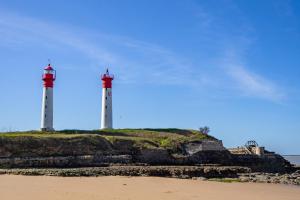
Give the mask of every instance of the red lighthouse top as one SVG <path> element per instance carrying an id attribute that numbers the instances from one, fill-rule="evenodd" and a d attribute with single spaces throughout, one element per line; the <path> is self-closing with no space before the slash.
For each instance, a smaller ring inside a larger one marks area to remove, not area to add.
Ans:
<path id="1" fill-rule="evenodd" d="M 53 85 L 55 78 L 56 80 L 56 71 L 52 68 L 50 64 L 47 64 L 49 65 L 44 68 L 44 72 L 42 78 L 42 79 L 44 82 L 44 87 L 48 87 L 53 88 L 54 83 Z"/>
<path id="2" fill-rule="evenodd" d="M 109 74 L 109 72 L 107 68 L 105 75 L 104 73 L 101 77 L 103 88 L 112 88 L 112 81 L 114 78 L 114 76 Z"/>

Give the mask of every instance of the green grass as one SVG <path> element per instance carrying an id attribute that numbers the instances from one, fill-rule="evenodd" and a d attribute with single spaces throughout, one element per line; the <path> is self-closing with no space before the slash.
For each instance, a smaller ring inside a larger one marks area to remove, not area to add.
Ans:
<path id="1" fill-rule="evenodd" d="M 136 146 L 144 147 L 149 148 L 156 148 L 160 147 L 165 148 L 176 148 L 178 144 L 191 141 L 197 141 L 205 139 L 216 139 L 211 136 L 202 134 L 198 131 L 194 130 L 178 129 L 173 128 L 163 129 L 153 129 L 147 128 L 145 129 L 118 129 L 96 130 L 65 130 L 50 132 L 33 131 L 19 132 L 0 133 L 0 138 L 7 137 L 11 138 L 22 137 L 50 138 L 63 138 L 86 137 L 102 137 L 106 139 L 113 144 L 118 141 L 123 140 L 133 141 Z"/>
<path id="2" fill-rule="evenodd" d="M 111 143 L 114 144 L 120 141 L 129 141 L 133 142 L 134 146 L 140 147 L 151 148 L 156 148 L 160 146 L 152 140 L 147 138 L 135 137 L 116 136 L 101 136 L 103 137 Z"/>
<path id="3" fill-rule="evenodd" d="M 236 178 L 211 178 L 207 180 L 210 181 L 215 181 L 225 183 L 231 183 L 238 182 L 242 182 L 240 179 Z"/>
<path id="4" fill-rule="evenodd" d="M 66 134 L 54 132 L 20 132 L 12 132 L 10 133 L 0 133 L 0 137 L 12 137 L 10 138 L 17 137 L 32 137 L 43 138 L 47 137 L 58 138 L 65 138 L 78 137 L 82 137 L 82 134 Z M 87 135 L 94 135 L 92 134 L 84 134 Z"/>

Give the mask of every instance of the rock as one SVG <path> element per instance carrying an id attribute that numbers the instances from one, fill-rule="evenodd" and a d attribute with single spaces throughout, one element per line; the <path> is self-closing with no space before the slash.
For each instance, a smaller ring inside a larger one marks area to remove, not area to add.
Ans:
<path id="1" fill-rule="evenodd" d="M 209 180 L 207 178 L 203 177 L 197 177 L 197 180 L 204 181 Z"/>

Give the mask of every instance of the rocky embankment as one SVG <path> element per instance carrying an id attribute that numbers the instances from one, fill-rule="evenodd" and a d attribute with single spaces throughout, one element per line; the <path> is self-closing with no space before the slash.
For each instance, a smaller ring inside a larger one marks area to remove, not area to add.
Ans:
<path id="1" fill-rule="evenodd" d="M 31 176 L 43 175 L 52 176 L 74 177 L 79 176 L 150 176 L 163 177 L 178 178 L 200 180 L 208 180 L 224 182 L 249 182 L 264 183 L 283 184 L 300 185 L 300 170 L 288 174 L 270 173 L 251 173 L 251 169 L 246 167 L 222 166 L 110 166 L 108 167 L 77 168 L 70 168 L 60 169 L 56 168 L 42 169 L 0 169 L 0 174 L 26 175 Z"/>
<path id="2" fill-rule="evenodd" d="M 0 134 L 0 168 L 59 168 L 100 167 L 112 165 L 133 165 L 172 166 L 190 166 L 207 165 L 230 166 L 239 166 L 251 169 L 251 172 L 260 172 L 285 173 L 293 170 L 291 164 L 279 155 L 275 154 L 271 156 L 243 155 L 234 155 L 224 148 L 221 141 L 213 137 L 194 130 L 168 129 L 122 129 L 118 130 L 94 131 L 81 131 L 75 130 L 55 132 L 51 133 L 45 132 L 26 132 L 6 133 Z"/>
<path id="3" fill-rule="evenodd" d="M 300 185 L 300 170 L 297 170 L 297 171 L 290 173 L 283 174 L 275 173 L 245 173 L 239 174 L 239 180 L 242 182 L 249 182 L 268 183 L 285 184 Z"/>
<path id="4" fill-rule="evenodd" d="M 185 178 L 201 177 L 208 178 L 223 178 L 228 177 L 233 178 L 237 178 L 239 173 L 249 173 L 250 169 L 246 167 L 229 167 L 225 166 L 220 167 L 216 166 L 111 166 L 107 167 L 102 167 L 80 168 L 73 168 L 57 169 L 53 168 L 45 169 L 0 169 L 0 174 L 28 175 L 37 175 L 60 176 L 123 176 L 155 176 L 162 177 Z"/>

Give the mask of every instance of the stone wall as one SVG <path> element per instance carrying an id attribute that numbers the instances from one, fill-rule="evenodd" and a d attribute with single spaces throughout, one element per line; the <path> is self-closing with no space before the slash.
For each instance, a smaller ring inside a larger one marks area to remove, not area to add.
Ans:
<path id="1" fill-rule="evenodd" d="M 187 154 L 191 155 L 196 153 L 200 151 L 224 151 L 226 150 L 223 145 L 221 140 L 203 140 L 201 141 L 190 142 L 185 144 L 184 143 L 184 147 Z"/>

